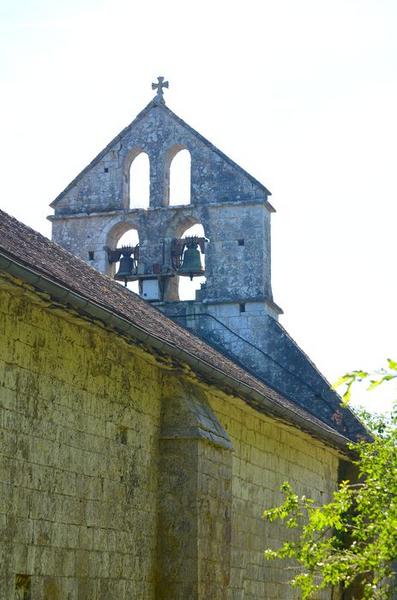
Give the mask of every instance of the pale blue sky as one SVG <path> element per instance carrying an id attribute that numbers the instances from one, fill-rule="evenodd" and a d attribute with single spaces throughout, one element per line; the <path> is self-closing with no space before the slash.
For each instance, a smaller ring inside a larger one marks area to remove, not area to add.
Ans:
<path id="1" fill-rule="evenodd" d="M 377 368 L 386 356 L 396 356 L 396 294 L 395 271 L 397 210 L 396 157 L 397 123 L 397 3 L 393 0 L 246 0 L 242 2 L 219 0 L 151 2 L 70 0 L 66 1 L 0 0 L 1 157 L 0 207 L 49 236 L 48 204 L 85 165 L 148 103 L 152 96 L 150 84 L 161 73 L 171 80 L 166 102 L 176 112 L 273 191 L 272 202 L 278 211 L 273 220 L 273 286 L 275 299 L 286 312 L 281 321 L 330 379 L 352 368 Z"/>

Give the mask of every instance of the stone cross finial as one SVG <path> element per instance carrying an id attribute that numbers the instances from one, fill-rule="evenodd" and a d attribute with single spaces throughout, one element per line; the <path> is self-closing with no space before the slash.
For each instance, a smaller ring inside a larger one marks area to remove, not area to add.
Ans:
<path id="1" fill-rule="evenodd" d="M 157 93 L 155 99 L 159 102 L 164 102 L 163 92 L 163 88 L 169 88 L 169 83 L 168 81 L 164 81 L 164 77 L 162 76 L 158 76 L 158 83 L 152 83 L 152 90 L 157 89 Z"/>

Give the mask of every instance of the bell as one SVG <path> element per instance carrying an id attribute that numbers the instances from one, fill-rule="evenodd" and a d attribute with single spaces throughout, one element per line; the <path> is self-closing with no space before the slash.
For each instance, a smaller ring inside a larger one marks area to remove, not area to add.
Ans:
<path id="1" fill-rule="evenodd" d="M 178 270 L 178 275 L 185 276 L 189 276 L 191 281 L 195 276 L 200 276 L 204 275 L 204 270 L 201 264 L 201 260 L 200 251 L 197 249 L 197 244 L 195 244 L 196 247 L 192 247 L 190 244 L 185 250 L 183 256 L 183 260 L 182 264 Z"/>
<path id="2" fill-rule="evenodd" d="M 132 258 L 130 252 L 122 255 L 121 260 L 120 258 L 119 268 L 117 272 L 113 278 L 120 281 L 124 281 L 126 286 L 128 281 L 135 279 L 135 266 L 134 259 Z"/>

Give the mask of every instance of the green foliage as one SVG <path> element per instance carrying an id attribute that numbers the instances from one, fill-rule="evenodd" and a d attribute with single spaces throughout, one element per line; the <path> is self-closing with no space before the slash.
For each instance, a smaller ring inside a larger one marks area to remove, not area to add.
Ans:
<path id="1" fill-rule="evenodd" d="M 346 387 L 342 396 L 342 404 L 346 406 L 350 402 L 353 384 L 366 380 L 369 381 L 368 390 L 370 391 L 382 384 L 397 378 L 397 362 L 389 358 L 387 361 L 387 368 L 384 368 L 373 374 L 361 370 L 357 370 L 347 373 L 337 380 L 333 386 L 335 389 L 343 385 Z"/>
<path id="2" fill-rule="evenodd" d="M 296 529 L 298 533 L 297 541 L 286 542 L 276 550 L 269 549 L 265 551 L 265 559 L 294 559 L 298 562 L 297 573 L 290 584 L 301 589 L 303 599 L 310 599 L 318 590 L 340 586 L 346 589 L 359 582 L 362 590 L 362 598 L 377 599 L 389 598 L 391 593 L 390 582 L 394 574 L 392 561 L 397 558 L 397 411 L 395 407 L 388 416 L 360 413 L 373 435 L 373 442 L 362 441 L 349 445 L 357 458 L 354 462 L 358 469 L 358 482 L 343 481 L 328 504 L 317 507 L 314 501 L 304 496 L 299 497 L 287 482 L 281 488 L 285 500 L 280 506 L 267 509 L 262 516 L 269 522 L 280 520 L 290 529 Z M 368 380 L 370 389 L 397 377 L 397 363 L 389 359 L 388 367 L 373 376 L 362 371 L 350 372 L 337 383 L 346 385 L 344 400 L 350 396 L 352 386 L 356 381 Z"/>

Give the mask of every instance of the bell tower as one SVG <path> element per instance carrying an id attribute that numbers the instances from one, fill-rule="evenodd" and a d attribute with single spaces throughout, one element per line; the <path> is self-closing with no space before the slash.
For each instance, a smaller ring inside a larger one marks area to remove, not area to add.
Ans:
<path id="1" fill-rule="evenodd" d="M 245 321 L 250 314 L 269 314 L 276 319 L 280 310 L 272 301 L 270 270 L 270 217 L 273 209 L 268 200 L 271 192 L 172 112 L 165 104 L 164 90 L 169 84 L 162 76 L 151 86 L 157 93 L 149 104 L 74 180 L 52 203 L 55 213 L 51 218 L 53 239 L 100 271 L 121 281 L 138 281 L 140 295 L 168 313 L 197 314 L 204 311 L 228 318 L 233 314 L 233 325 L 239 329 L 239 317 L 243 312 Z M 190 204 L 170 205 L 170 171 L 172 161 L 182 149 L 189 152 L 191 160 L 190 187 Z M 147 208 L 135 207 L 130 195 L 130 166 L 141 153 L 147 155 L 150 166 L 150 200 Z M 202 277 L 206 278 L 194 301 L 187 303 L 178 301 L 178 282 L 180 277 Z M 139 245 L 122 249 L 117 247 L 118 238 L 129 229 L 137 230 Z M 199 223 L 204 231 L 204 236 L 183 237 L 185 230 Z"/>

